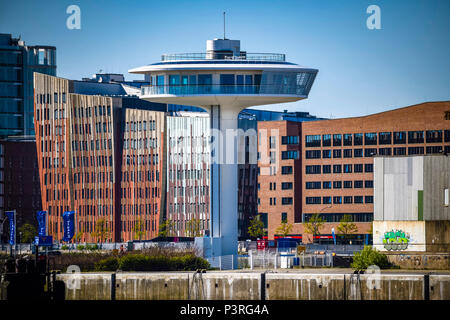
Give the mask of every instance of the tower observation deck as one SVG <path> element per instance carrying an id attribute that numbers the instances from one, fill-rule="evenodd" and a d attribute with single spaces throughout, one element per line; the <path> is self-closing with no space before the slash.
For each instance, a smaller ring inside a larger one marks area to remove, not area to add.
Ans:
<path id="1" fill-rule="evenodd" d="M 153 102 L 182 105 L 199 106 L 210 113 L 211 130 L 221 132 L 222 136 L 213 144 L 211 161 L 210 216 L 210 238 L 202 241 L 210 241 L 211 257 L 234 255 L 233 268 L 237 267 L 237 192 L 238 188 L 237 171 L 237 155 L 238 145 L 236 137 L 238 115 L 241 110 L 251 106 L 292 102 L 307 98 L 318 70 L 304 67 L 286 61 L 285 54 L 269 53 L 249 53 L 240 50 L 240 41 L 224 39 L 207 40 L 207 49 L 205 53 L 164 54 L 159 62 L 129 70 L 129 73 L 144 74 L 151 85 L 141 87 L 141 98 Z"/>

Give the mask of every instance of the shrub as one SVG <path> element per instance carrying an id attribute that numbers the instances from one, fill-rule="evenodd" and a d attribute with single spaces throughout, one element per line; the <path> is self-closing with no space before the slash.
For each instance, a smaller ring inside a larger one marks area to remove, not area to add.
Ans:
<path id="1" fill-rule="evenodd" d="M 371 246 L 364 246 L 363 250 L 359 252 L 355 253 L 351 267 L 358 271 L 366 270 L 370 265 L 377 265 L 381 269 L 385 269 L 390 267 L 390 264 L 388 260 L 387 256 L 381 253 Z"/>
<path id="2" fill-rule="evenodd" d="M 209 263 L 204 259 L 191 254 L 180 256 L 169 257 L 160 255 L 156 256 L 148 256 L 140 254 L 131 254 L 123 256 L 119 260 L 119 268 L 123 271 L 174 271 L 178 270 L 191 271 L 199 269 L 209 269 L 210 267 Z"/>
<path id="3" fill-rule="evenodd" d="M 85 246 L 83 245 L 78 245 L 77 248 L 77 250 L 84 250 L 85 248 Z"/>
<path id="4" fill-rule="evenodd" d="M 70 248 L 66 245 L 62 245 L 61 248 L 61 250 L 67 250 Z"/>
<path id="5" fill-rule="evenodd" d="M 92 251 L 97 250 L 99 249 L 97 244 L 91 244 L 93 245 L 87 244 L 86 246 L 86 250 L 88 250 Z"/>
<path id="6" fill-rule="evenodd" d="M 95 263 L 95 270 L 98 271 L 116 271 L 119 267 L 119 261 L 117 257 L 108 257 L 108 258 L 100 260 L 99 262 Z"/>

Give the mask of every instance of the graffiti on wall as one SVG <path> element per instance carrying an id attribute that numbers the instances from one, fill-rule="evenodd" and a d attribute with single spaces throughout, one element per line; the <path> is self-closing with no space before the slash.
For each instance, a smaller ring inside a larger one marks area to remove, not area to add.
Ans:
<path id="1" fill-rule="evenodd" d="M 390 230 L 392 231 L 385 232 L 384 235 L 383 241 L 384 247 L 388 250 L 406 250 L 410 241 L 410 235 L 401 230 Z"/>

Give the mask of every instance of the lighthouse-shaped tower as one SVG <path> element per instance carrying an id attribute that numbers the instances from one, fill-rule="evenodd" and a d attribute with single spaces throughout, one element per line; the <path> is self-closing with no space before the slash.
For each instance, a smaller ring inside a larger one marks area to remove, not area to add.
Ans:
<path id="1" fill-rule="evenodd" d="M 237 266 L 238 203 L 237 196 L 238 185 L 237 168 L 237 140 L 234 133 L 237 129 L 238 113 L 246 107 L 291 102 L 307 98 L 318 70 L 304 67 L 285 61 L 285 55 L 269 53 L 256 54 L 240 51 L 240 40 L 215 39 L 206 41 L 206 53 L 165 54 L 159 62 L 129 70 L 130 73 L 144 74 L 151 84 L 141 88 L 141 98 L 153 102 L 201 107 L 209 112 L 212 130 L 221 132 L 223 139 L 216 140 L 212 151 L 210 201 L 210 237 L 197 240 L 203 243 L 204 248 L 209 251 L 208 257 L 233 256 L 233 269 Z M 222 268 L 226 267 L 223 262 Z"/>

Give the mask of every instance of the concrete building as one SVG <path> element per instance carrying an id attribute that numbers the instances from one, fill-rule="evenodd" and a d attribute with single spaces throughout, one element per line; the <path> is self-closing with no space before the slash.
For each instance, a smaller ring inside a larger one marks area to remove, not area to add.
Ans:
<path id="1" fill-rule="evenodd" d="M 381 251 L 407 251 L 450 252 L 450 220 L 449 197 L 450 175 L 450 157 L 446 155 L 426 155 L 424 156 L 398 157 L 375 157 L 374 162 L 374 219 L 373 224 L 374 246 Z"/>
<path id="2" fill-rule="evenodd" d="M 236 156 L 238 148 L 234 138 L 238 127 L 237 121 L 239 112 L 250 106 L 298 101 L 307 98 L 318 70 L 299 66 L 285 61 L 285 54 L 252 54 L 240 50 L 240 41 L 225 39 L 208 40 L 206 53 L 198 54 L 175 54 L 163 55 L 160 62 L 130 70 L 131 73 L 144 74 L 151 86 L 142 86 L 141 98 L 153 102 L 201 107 L 210 113 L 212 130 L 227 135 L 226 139 L 216 139 L 217 148 L 212 148 L 213 158 L 222 157 L 227 152 L 225 157 L 220 161 L 211 163 L 211 174 L 210 203 L 211 217 L 210 221 L 211 238 L 204 242 L 204 246 L 211 245 L 211 256 L 234 256 L 233 267 L 237 266 L 237 240 L 238 236 L 237 217 L 237 202 L 238 176 Z M 228 136 L 231 131 L 234 136 Z"/>
<path id="3" fill-rule="evenodd" d="M 37 72 L 52 75 L 56 75 L 56 48 L 52 46 L 26 46 L 23 40 L 14 38 L 9 34 L 0 34 L 0 137 L 15 136 L 26 136 L 35 134 L 34 128 L 33 89 L 33 72 Z"/>
<path id="4" fill-rule="evenodd" d="M 17 224 L 17 228 L 26 223 L 36 225 L 36 212 L 41 209 L 41 198 L 38 165 L 34 137 L 23 137 L 21 138 L 10 138 L 0 140 L 0 221 L 2 221 L 5 217 L 4 211 L 16 210 Z M 2 233 L 0 222 L 0 244 L 7 241 L 6 233 L 8 229 L 6 223 Z M 18 233 L 16 241 L 20 241 L 20 237 Z"/>
<path id="5" fill-rule="evenodd" d="M 62 215 L 64 211 L 76 211 L 76 232 L 80 234 L 80 241 L 124 241 L 136 239 L 150 239 L 157 236 L 159 226 L 160 212 L 164 210 L 164 183 L 165 162 L 163 158 L 165 141 L 164 126 L 164 113 L 152 110 L 150 106 L 132 109 L 128 107 L 124 97 L 113 97 L 73 93 L 73 84 L 68 80 L 35 73 L 35 125 L 37 129 L 36 141 L 42 197 L 42 208 L 49 213 L 49 233 L 57 240 L 62 239 Z M 99 239 L 96 233 L 96 226 L 102 223 L 107 230 L 105 239 Z"/>
<path id="6" fill-rule="evenodd" d="M 288 121 L 260 123 L 258 129 L 278 129 L 278 135 L 266 130 L 266 140 L 259 142 L 260 159 L 259 164 L 260 170 L 258 195 L 260 204 L 258 213 L 268 215 L 268 230 L 269 240 L 274 238 L 276 229 L 286 216 L 288 223 L 293 224 L 292 235 L 302 237 L 303 242 L 310 242 L 314 240 L 325 243 L 332 243 L 332 228 L 336 233 L 340 221 L 344 215 L 350 215 L 359 230 L 353 235 L 352 243 L 369 243 L 374 210 L 373 157 L 377 155 L 390 156 L 432 154 L 450 152 L 450 102 L 430 102 L 361 117 L 303 122 L 295 125 Z M 304 233 L 303 224 L 315 213 L 319 213 L 326 221 L 321 230 L 321 235 L 316 239 Z M 268 147 L 272 138 L 273 148 Z M 276 184 L 277 190 L 269 190 Z M 283 182 L 288 189 L 282 190 Z M 263 172 L 263 167 L 270 168 Z M 293 186 L 288 185 L 292 180 Z M 301 173 L 297 172 L 301 166 Z"/>

